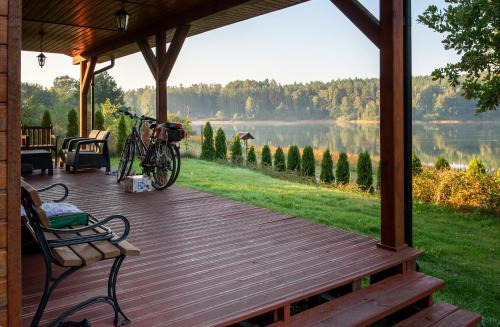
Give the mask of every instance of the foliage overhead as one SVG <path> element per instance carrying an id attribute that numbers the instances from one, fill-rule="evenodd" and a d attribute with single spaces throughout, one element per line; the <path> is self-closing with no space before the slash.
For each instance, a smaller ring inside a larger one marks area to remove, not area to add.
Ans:
<path id="1" fill-rule="evenodd" d="M 213 130 L 211 124 L 207 121 L 204 128 L 203 129 L 203 140 L 200 158 L 204 160 L 208 160 L 210 161 L 215 159 L 215 150 L 213 134 Z"/>
<path id="2" fill-rule="evenodd" d="M 327 149 L 323 154 L 321 166 L 320 180 L 325 183 L 331 183 L 335 181 L 333 170 L 333 160 L 330 151 Z"/>
<path id="3" fill-rule="evenodd" d="M 343 152 L 339 154 L 339 157 L 336 168 L 336 174 L 335 172 L 337 183 L 342 184 L 348 184 L 350 180 L 350 170 L 348 158 L 346 153 L 344 152 Z"/>
<path id="4" fill-rule="evenodd" d="M 277 171 L 284 171 L 286 170 L 286 166 L 285 157 L 284 153 L 281 147 L 278 147 L 276 150 L 274 157 L 274 166 Z"/>
<path id="5" fill-rule="evenodd" d="M 357 171 L 356 169 L 357 177 L 357 184 L 362 190 L 367 191 L 373 191 L 373 172 L 371 159 L 369 153 L 366 151 L 359 153 L 357 164 Z"/>
<path id="6" fill-rule="evenodd" d="M 315 161 L 314 154 L 313 150 L 311 146 L 305 146 L 303 150 L 301 165 L 301 172 L 303 176 L 307 176 L 314 177 L 315 175 Z"/>
<path id="7" fill-rule="evenodd" d="M 231 162 L 234 164 L 241 165 L 243 162 L 243 158 L 242 147 L 239 135 L 237 132 L 234 137 L 234 139 L 231 145 Z"/>
<path id="8" fill-rule="evenodd" d="M 262 151 L 261 158 L 261 162 L 262 166 L 272 166 L 272 157 L 270 148 L 267 144 L 263 146 Z"/>
<path id="9" fill-rule="evenodd" d="M 226 137 L 224 131 L 219 127 L 216 132 L 215 143 L 215 158 L 221 160 L 227 160 L 227 150 Z"/>
<path id="10" fill-rule="evenodd" d="M 497 109 L 500 103 L 500 5 L 498 0 L 444 0 L 448 4 L 444 9 L 440 9 L 435 5 L 431 5 L 418 17 L 418 21 L 437 32 L 444 34 L 443 44 L 446 50 L 453 49 L 462 57 L 458 63 L 448 63 L 445 67 L 434 70 L 432 74 L 434 79 L 440 79 L 447 78 L 452 86 L 461 86 L 465 99 L 478 99 L 477 106 L 477 112 L 484 112 Z"/>

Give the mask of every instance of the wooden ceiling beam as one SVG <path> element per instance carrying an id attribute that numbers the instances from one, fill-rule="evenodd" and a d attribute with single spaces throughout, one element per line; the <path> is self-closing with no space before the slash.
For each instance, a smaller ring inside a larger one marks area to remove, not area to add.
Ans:
<path id="1" fill-rule="evenodd" d="M 79 55 L 85 58 L 88 58 L 101 55 L 129 44 L 156 34 L 161 31 L 166 31 L 178 26 L 187 25 L 197 20 L 243 4 L 251 0 L 220 0 L 218 1 L 212 1 L 192 9 L 177 13 L 171 17 L 164 17 L 160 20 L 142 29 L 135 31 L 126 32 L 117 37 L 113 36 L 106 39 L 94 46 L 83 51 Z"/>
<path id="2" fill-rule="evenodd" d="M 181 49 L 190 29 L 190 25 L 184 25 L 176 28 L 176 30 L 169 47 L 166 55 L 166 59 L 162 62 L 159 71 L 159 76 L 167 80 L 171 72 L 179 54 Z"/>
<path id="3" fill-rule="evenodd" d="M 379 20 L 367 9 L 357 0 L 330 0 L 350 21 L 378 47 L 380 48 L 380 37 L 381 31 Z"/>
<path id="4" fill-rule="evenodd" d="M 156 57 L 149 45 L 147 39 L 141 39 L 137 41 L 137 44 L 149 68 L 155 79 L 156 80 L 157 79 L 158 67 L 158 62 Z"/>

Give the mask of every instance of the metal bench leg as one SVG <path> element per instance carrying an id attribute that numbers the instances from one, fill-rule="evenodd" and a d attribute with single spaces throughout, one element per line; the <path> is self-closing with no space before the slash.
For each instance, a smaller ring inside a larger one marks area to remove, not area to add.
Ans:
<path id="1" fill-rule="evenodd" d="M 108 296 L 113 302 L 113 306 L 115 311 L 114 324 L 115 326 L 119 326 L 130 323 L 131 321 L 124 313 L 120 307 L 118 301 L 116 293 L 116 284 L 120 267 L 124 260 L 126 256 L 122 255 L 117 257 L 114 262 L 111 269 L 108 281 Z M 123 319 L 119 319 L 119 315 L 121 315 Z"/>
<path id="2" fill-rule="evenodd" d="M 67 270 L 62 274 L 55 279 L 52 275 L 51 263 L 46 263 L 46 279 L 45 281 L 44 292 L 41 299 L 39 304 L 35 315 L 31 323 L 30 327 L 38 327 L 46 306 L 51 294 L 56 287 L 67 277 L 79 269 L 81 267 L 73 267 Z"/>

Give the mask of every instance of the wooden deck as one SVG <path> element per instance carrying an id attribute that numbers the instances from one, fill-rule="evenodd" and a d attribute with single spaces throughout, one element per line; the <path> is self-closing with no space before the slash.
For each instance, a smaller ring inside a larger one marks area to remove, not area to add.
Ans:
<path id="1" fill-rule="evenodd" d="M 100 218 L 115 213 L 126 215 L 131 223 L 130 241 L 141 248 L 142 255 L 125 259 L 118 281 L 118 295 L 123 310 L 132 319 L 132 326 L 204 326 L 229 325 L 268 313 L 277 320 L 289 317 L 290 304 L 342 286 L 354 287 L 363 278 L 395 267 L 400 271 L 409 268 L 420 253 L 410 248 L 396 253 L 378 248 L 375 239 L 318 224 L 295 217 L 286 216 L 263 209 L 178 186 L 163 191 L 144 194 L 128 194 L 123 192 L 112 177 L 101 172 L 83 173 L 75 175 L 55 172 L 54 176 L 33 176 L 27 180 L 37 187 L 63 181 L 70 189 L 69 201 Z M 108 269 L 111 263 L 104 262 L 87 267 L 61 284 L 48 303 L 42 326 L 64 310 L 86 298 L 105 292 Z M 23 324 L 28 327 L 41 295 L 44 275 L 43 261 L 40 254 L 23 255 Z M 83 311 L 74 320 L 85 317 L 92 321 L 92 326 L 112 326 L 112 310 L 106 305 L 96 305 Z"/>

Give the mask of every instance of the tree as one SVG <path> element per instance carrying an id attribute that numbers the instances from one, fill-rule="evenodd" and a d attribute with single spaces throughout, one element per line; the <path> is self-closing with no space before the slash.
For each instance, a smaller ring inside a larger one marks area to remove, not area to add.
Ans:
<path id="1" fill-rule="evenodd" d="M 440 170 L 444 169 L 448 169 L 450 168 L 450 164 L 449 163 L 444 157 L 440 156 L 436 159 L 435 166 L 434 164 L 435 169 Z"/>
<path id="2" fill-rule="evenodd" d="M 206 160 L 211 161 L 215 159 L 215 151 L 213 135 L 213 130 L 211 126 L 210 122 L 207 121 L 203 130 L 203 140 L 201 154 L 200 158 L 204 160 Z"/>
<path id="3" fill-rule="evenodd" d="M 252 166 L 256 165 L 257 161 L 255 150 L 254 146 L 252 145 L 249 150 L 247 156 L 247 164 L 251 166 Z"/>
<path id="4" fill-rule="evenodd" d="M 94 82 L 95 96 L 95 100 L 97 104 L 105 103 L 106 99 L 110 99 L 111 103 L 116 104 L 124 104 L 124 94 L 123 90 L 119 87 L 113 77 L 107 72 L 103 72 L 95 76 Z"/>
<path id="5" fill-rule="evenodd" d="M 261 157 L 261 162 L 262 166 L 272 166 L 272 158 L 271 151 L 268 145 L 267 144 L 263 146 Z"/>
<path id="6" fill-rule="evenodd" d="M 116 119 L 116 114 L 118 111 L 119 107 L 117 104 L 113 104 L 109 98 L 108 98 L 100 105 L 104 120 L 104 127 L 108 127 L 112 125 Z"/>
<path id="7" fill-rule="evenodd" d="M 417 175 L 421 173 L 422 171 L 422 165 L 420 160 L 416 154 L 412 154 L 412 173 L 413 175 Z"/>
<path id="8" fill-rule="evenodd" d="M 46 109 L 43 113 L 42 119 L 41 126 L 45 127 L 49 127 L 52 126 L 52 120 L 50 112 L 47 110 Z"/>
<path id="9" fill-rule="evenodd" d="M 293 171 L 299 171 L 300 169 L 300 162 L 301 160 L 300 151 L 297 145 L 291 145 L 288 151 L 287 158 L 287 169 Z"/>
<path id="10" fill-rule="evenodd" d="M 336 168 L 336 174 L 335 172 L 337 183 L 342 184 L 348 184 L 350 180 L 350 171 L 348 158 L 346 153 L 342 152 L 343 153 L 340 153 Z"/>
<path id="11" fill-rule="evenodd" d="M 276 170 L 281 171 L 285 171 L 286 169 L 285 156 L 283 151 L 281 147 L 278 147 L 276 150 L 274 157 L 274 166 Z"/>
<path id="12" fill-rule="evenodd" d="M 99 110 L 95 112 L 94 119 L 94 124 L 95 129 L 99 130 L 103 130 L 105 129 L 104 125 L 104 116 L 102 111 L 100 110 Z"/>
<path id="13" fill-rule="evenodd" d="M 127 131 L 127 127 L 124 115 L 121 115 L 118 124 L 117 142 L 116 147 L 116 153 L 117 155 L 121 155 L 128 135 Z"/>
<path id="14" fill-rule="evenodd" d="M 313 150 L 311 146 L 306 146 L 303 151 L 302 158 L 301 167 L 301 171 L 302 175 L 307 176 L 314 177 L 315 175 L 315 162 Z"/>
<path id="15" fill-rule="evenodd" d="M 78 115 L 75 109 L 71 109 L 68 114 L 68 118 L 67 131 L 66 136 L 69 137 L 73 137 L 78 136 L 79 133 L 78 128 Z"/>
<path id="16" fill-rule="evenodd" d="M 480 177 L 486 175 L 486 169 L 481 159 L 475 156 L 474 156 L 470 162 L 468 167 L 467 170 L 467 174 L 472 177 L 476 177 L 474 178 Z"/>
<path id="17" fill-rule="evenodd" d="M 333 162 L 331 154 L 329 150 L 327 149 L 323 154 L 323 156 L 321 166 L 320 180 L 323 182 L 327 183 L 331 183 L 335 181 L 333 170 Z"/>
<path id="18" fill-rule="evenodd" d="M 233 141 L 231 145 L 231 162 L 234 164 L 241 165 L 243 162 L 242 148 L 239 135 L 238 132 L 235 136 Z"/>
<path id="19" fill-rule="evenodd" d="M 221 160 L 227 160 L 227 152 L 226 137 L 224 131 L 219 127 L 217 130 L 215 140 L 215 158 Z"/>
<path id="20" fill-rule="evenodd" d="M 498 1 L 484 0 L 444 0 L 449 5 L 441 10 L 435 5 L 430 5 L 418 18 L 418 22 L 422 23 L 435 31 L 446 35 L 442 42 L 446 50 L 453 49 L 462 56 L 460 61 L 456 63 L 449 63 L 445 67 L 434 70 L 432 74 L 434 79 L 447 78 L 452 86 L 461 86 L 466 99 L 478 99 L 476 112 L 483 112 L 497 109 L 500 102 L 500 48 Z"/>
<path id="21" fill-rule="evenodd" d="M 362 190 L 367 191 L 373 191 L 373 172 L 371 159 L 369 153 L 366 151 L 359 153 L 357 164 L 357 184 Z"/>

